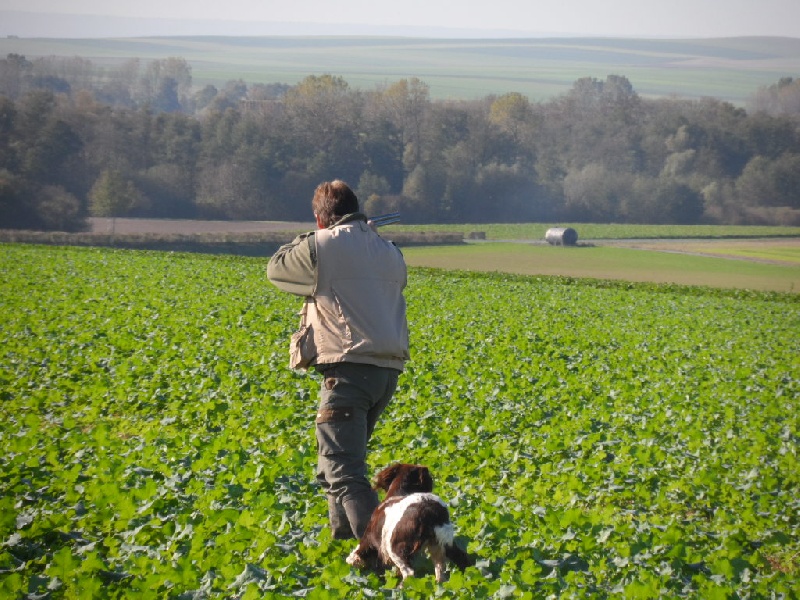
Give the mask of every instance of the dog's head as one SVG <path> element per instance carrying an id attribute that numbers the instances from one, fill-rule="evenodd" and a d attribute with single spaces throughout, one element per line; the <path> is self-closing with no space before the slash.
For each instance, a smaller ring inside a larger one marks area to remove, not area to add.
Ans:
<path id="1" fill-rule="evenodd" d="M 375 482 L 375 489 L 386 490 L 386 497 L 416 493 L 428 493 L 433 491 L 433 481 L 428 468 L 421 465 L 398 463 L 383 470 L 377 474 Z"/>

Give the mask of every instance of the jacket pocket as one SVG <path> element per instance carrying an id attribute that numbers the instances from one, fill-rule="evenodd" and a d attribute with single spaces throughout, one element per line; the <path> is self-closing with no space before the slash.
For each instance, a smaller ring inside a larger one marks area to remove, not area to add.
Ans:
<path id="1" fill-rule="evenodd" d="M 295 369 L 307 369 L 316 358 L 317 352 L 312 325 L 302 325 L 299 330 L 292 334 L 290 341 L 290 368 Z"/>

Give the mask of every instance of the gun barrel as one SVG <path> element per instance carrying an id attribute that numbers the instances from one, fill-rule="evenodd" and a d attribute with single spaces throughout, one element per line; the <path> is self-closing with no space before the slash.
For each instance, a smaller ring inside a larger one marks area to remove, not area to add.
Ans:
<path id="1" fill-rule="evenodd" d="M 395 213 L 390 213 L 373 217 L 370 219 L 376 227 L 379 227 L 396 223 L 400 221 L 400 212 L 393 212 Z"/>

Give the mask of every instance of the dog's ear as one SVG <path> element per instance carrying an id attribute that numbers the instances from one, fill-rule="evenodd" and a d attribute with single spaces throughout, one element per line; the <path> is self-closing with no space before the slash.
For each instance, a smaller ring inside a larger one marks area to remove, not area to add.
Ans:
<path id="1" fill-rule="evenodd" d="M 430 492 L 433 488 L 433 481 L 429 469 L 425 466 L 417 465 L 413 471 L 413 475 L 415 480 L 415 487 L 418 489 Z"/>
<path id="2" fill-rule="evenodd" d="M 403 465 L 399 463 L 397 463 L 384 469 L 376 475 L 374 488 L 386 491 L 389 487 L 394 479 L 397 477 L 398 473 Z"/>

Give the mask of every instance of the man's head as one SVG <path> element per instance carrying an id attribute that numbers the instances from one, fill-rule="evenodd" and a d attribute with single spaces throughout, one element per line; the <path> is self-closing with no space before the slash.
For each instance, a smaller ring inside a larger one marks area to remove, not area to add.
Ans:
<path id="1" fill-rule="evenodd" d="M 312 208 L 316 218 L 318 226 L 322 228 L 327 228 L 346 215 L 359 211 L 359 204 L 355 194 L 346 183 L 340 180 L 335 180 L 330 182 L 323 182 L 316 188 L 312 203 Z"/>

